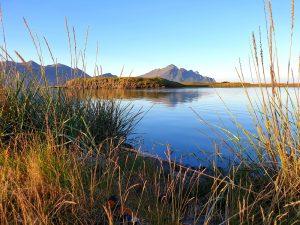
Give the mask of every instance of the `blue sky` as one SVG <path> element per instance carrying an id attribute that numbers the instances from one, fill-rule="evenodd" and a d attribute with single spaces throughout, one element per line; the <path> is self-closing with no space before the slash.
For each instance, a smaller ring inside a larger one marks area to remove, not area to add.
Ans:
<path id="1" fill-rule="evenodd" d="M 89 26 L 89 37 L 87 49 L 87 72 L 92 75 L 96 57 L 96 47 L 98 41 L 99 47 L 98 64 L 103 66 L 103 72 L 110 72 L 119 75 L 124 65 L 124 75 L 132 74 L 139 75 L 156 68 L 160 68 L 170 64 L 198 71 L 204 75 L 213 77 L 220 82 L 225 80 L 234 81 L 239 79 L 234 71 L 240 57 L 246 69 L 248 64 L 248 58 L 251 53 L 249 45 L 252 31 L 257 32 L 259 26 L 265 27 L 263 8 L 263 0 L 153 0 L 149 1 L 135 0 L 100 0 L 96 1 L 54 0 L 48 1 L 26 0 L 0 0 L 3 13 L 3 18 L 8 48 L 10 53 L 17 59 L 13 51 L 18 50 L 26 60 L 34 59 L 38 62 L 38 58 L 23 21 L 22 17 L 25 17 L 32 31 L 37 33 L 41 39 L 45 64 L 52 64 L 52 61 L 42 39 L 43 35 L 47 38 L 55 56 L 60 63 L 70 65 L 70 56 L 64 18 L 67 17 L 70 28 L 75 27 L 78 47 L 83 49 L 86 31 Z M 289 43 L 290 15 L 290 0 L 272 0 L 276 29 L 277 43 L 281 58 L 282 67 L 286 68 Z M 300 5 L 296 3 L 296 23 L 294 58 L 293 64 L 297 65 L 300 46 L 296 40 L 299 39 L 299 27 L 297 17 L 300 17 Z"/>

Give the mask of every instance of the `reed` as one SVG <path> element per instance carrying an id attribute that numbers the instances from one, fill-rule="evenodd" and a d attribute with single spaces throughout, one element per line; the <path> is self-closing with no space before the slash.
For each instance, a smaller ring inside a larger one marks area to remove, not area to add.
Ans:
<path id="1" fill-rule="evenodd" d="M 299 88 L 295 87 L 283 87 L 280 85 L 281 75 L 281 70 L 280 66 L 275 33 L 275 23 L 272 10 L 271 1 L 268 1 L 265 14 L 269 16 L 266 25 L 267 52 L 265 55 L 261 32 L 259 32 L 259 40 L 253 32 L 252 39 L 252 65 L 250 71 L 251 77 L 256 77 L 259 82 L 259 86 L 258 101 L 255 101 L 249 94 L 245 86 L 245 92 L 248 98 L 250 108 L 249 112 L 254 124 L 256 130 L 255 134 L 250 133 L 247 128 L 243 128 L 238 122 L 239 129 L 243 132 L 248 144 L 247 149 L 253 153 L 252 158 L 248 157 L 249 154 L 242 154 L 237 151 L 237 155 L 241 160 L 240 165 L 232 168 L 228 178 L 233 182 L 241 184 L 244 188 L 250 190 L 245 192 L 235 188 L 227 190 L 226 199 L 226 205 L 230 206 L 226 211 L 224 223 L 237 221 L 241 224 L 296 224 L 300 222 L 299 206 L 300 183 L 299 174 L 300 165 L 299 156 L 300 143 L 299 134 Z M 290 42 L 287 46 L 290 51 L 286 74 L 288 78 L 287 85 L 299 81 L 300 73 L 294 75 L 291 65 L 291 52 L 293 47 L 294 19 L 294 1 L 291 1 L 291 29 Z M 242 83 L 244 83 L 245 70 L 241 64 L 237 71 Z M 237 143 L 241 142 L 235 137 L 231 137 Z M 271 81 L 271 85 L 267 86 L 268 77 Z"/>

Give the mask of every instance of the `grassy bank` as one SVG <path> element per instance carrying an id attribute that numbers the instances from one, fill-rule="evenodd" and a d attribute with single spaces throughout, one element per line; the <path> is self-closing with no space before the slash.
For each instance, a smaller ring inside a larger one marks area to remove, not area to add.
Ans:
<path id="1" fill-rule="evenodd" d="M 183 85 L 179 83 L 170 81 L 162 78 L 149 78 L 129 77 L 123 77 L 119 78 L 84 78 L 67 81 L 66 86 L 67 88 L 84 89 L 137 89 L 158 88 L 169 88 L 182 87 Z"/>
<path id="2" fill-rule="evenodd" d="M 134 154 L 125 153 L 120 144 L 107 141 L 85 154 L 75 146 L 71 150 L 58 146 L 49 139 L 46 143 L 33 136 L 24 136 L 15 140 L 19 145 L 13 144 L 1 148 L 0 163 L 1 167 L 0 220 L 1 224 L 10 224 L 14 223 L 31 224 L 120 224 L 120 214 L 107 207 L 107 201 L 111 195 L 118 195 L 123 207 L 129 208 L 142 224 L 179 224 L 185 216 L 190 215 L 191 220 L 195 222 L 200 220 L 203 212 L 207 210 L 207 206 L 197 208 L 196 204 L 200 203 L 200 195 L 204 199 L 210 198 L 204 194 L 209 194 L 208 182 L 200 181 L 200 175 L 181 171 L 176 172 L 173 163 L 169 164 L 167 173 L 165 167 L 151 160 L 146 160 Z M 12 150 L 18 148 L 18 152 Z"/>

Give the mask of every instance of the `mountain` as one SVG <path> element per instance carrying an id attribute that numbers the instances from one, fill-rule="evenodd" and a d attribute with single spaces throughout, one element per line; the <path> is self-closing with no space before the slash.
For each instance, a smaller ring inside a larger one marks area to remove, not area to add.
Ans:
<path id="1" fill-rule="evenodd" d="M 179 68 L 172 64 L 164 68 L 158 69 L 153 70 L 145 74 L 140 76 L 141 77 L 149 78 L 154 77 L 159 77 L 173 81 L 180 82 L 215 82 L 215 80 L 214 79 L 209 77 L 203 76 L 197 71 L 187 70 L 183 68 Z"/>
<path id="2" fill-rule="evenodd" d="M 44 81 L 42 75 L 42 70 L 45 71 L 45 74 L 48 85 L 63 85 L 69 80 L 76 78 L 90 78 L 91 76 L 79 69 L 75 69 L 63 64 L 57 64 L 42 66 L 37 63 L 33 61 L 28 61 L 26 64 L 9 61 L 3 62 L 3 60 L 0 64 L 1 67 L 5 66 L 6 75 L 11 72 L 15 73 L 15 71 L 19 73 L 20 77 L 27 76 L 26 80 L 30 80 L 35 79 L 42 85 L 44 85 Z M 202 76 L 199 72 L 176 67 L 176 66 L 172 64 L 164 68 L 156 69 L 151 71 L 139 77 L 150 78 L 158 77 L 177 82 L 216 82 L 213 78 Z M 110 73 L 106 73 L 97 77 L 105 77 L 116 78 L 119 77 Z"/>
<path id="3" fill-rule="evenodd" d="M 44 85 L 44 81 L 42 77 L 42 72 L 40 71 L 44 70 L 46 78 L 48 85 L 63 85 L 68 80 L 76 78 L 89 78 L 90 76 L 83 71 L 79 69 L 75 69 L 63 64 L 56 64 L 44 66 L 42 66 L 37 63 L 33 61 L 27 61 L 26 65 L 22 63 L 18 63 L 10 61 L 5 61 L 7 62 L 1 62 L 1 67 L 5 66 L 5 68 L 6 74 L 15 73 L 15 71 L 19 73 L 21 78 L 22 74 L 23 76 L 27 76 L 28 80 L 37 79 L 37 80 L 40 84 Z M 31 72 L 29 68 L 26 67 L 31 67 Z"/>

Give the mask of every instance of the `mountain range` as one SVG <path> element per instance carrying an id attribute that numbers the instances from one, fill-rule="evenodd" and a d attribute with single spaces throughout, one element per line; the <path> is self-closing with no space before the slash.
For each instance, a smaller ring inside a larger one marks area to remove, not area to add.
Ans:
<path id="1" fill-rule="evenodd" d="M 22 63 L 18 63 L 10 61 L 6 61 L 5 63 L 1 63 L 1 66 L 5 66 L 6 74 L 10 74 L 10 71 L 17 72 L 21 75 L 26 75 L 28 80 L 36 79 L 39 83 L 43 85 L 44 81 L 42 77 L 42 69 L 45 73 L 45 75 L 48 85 L 58 85 L 63 84 L 68 80 L 76 78 L 74 77 L 81 78 L 89 78 L 90 76 L 86 73 L 83 71 L 79 69 L 75 69 L 65 65 L 61 64 L 56 64 L 44 66 L 42 66 L 37 63 L 33 61 L 28 61 L 26 64 Z M 30 71 L 28 67 L 30 67 L 32 71 Z"/>
<path id="2" fill-rule="evenodd" d="M 20 74 L 26 74 L 29 80 L 35 78 L 41 83 L 39 84 L 44 84 L 42 76 L 42 70 L 45 71 L 45 74 L 48 85 L 63 85 L 68 80 L 76 78 L 90 78 L 91 76 L 79 69 L 75 69 L 63 64 L 57 64 L 42 66 L 37 63 L 33 61 L 28 61 L 25 66 L 23 63 L 18 63 L 10 61 L 6 61 L 5 63 L 1 63 L 2 66 L 5 65 L 5 69 L 7 74 L 9 74 L 9 71 L 16 71 Z M 183 68 L 179 68 L 172 64 L 166 67 L 153 70 L 143 75 L 141 75 L 138 77 L 151 78 L 158 77 L 177 82 L 216 82 L 213 78 L 201 75 L 198 71 L 188 70 Z M 107 77 L 116 78 L 119 77 L 110 73 L 105 73 L 96 77 Z M 27 68 L 30 67 L 31 71 Z"/>
<path id="3" fill-rule="evenodd" d="M 183 68 L 179 68 L 172 64 L 164 68 L 158 69 L 153 70 L 143 75 L 140 76 L 142 77 L 149 78 L 158 77 L 177 82 L 215 82 L 215 80 L 214 79 L 209 77 L 203 76 L 197 71 L 189 70 L 187 70 Z"/>

